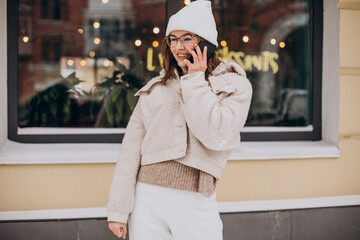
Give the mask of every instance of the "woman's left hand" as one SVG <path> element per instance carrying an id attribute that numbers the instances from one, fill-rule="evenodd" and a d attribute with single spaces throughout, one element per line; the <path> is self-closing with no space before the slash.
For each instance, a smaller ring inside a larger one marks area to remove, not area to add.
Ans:
<path id="1" fill-rule="evenodd" d="M 187 59 L 184 60 L 184 62 L 187 66 L 188 68 L 188 72 L 186 73 L 192 73 L 198 71 L 200 71 L 205 72 L 207 68 L 207 46 L 205 46 L 202 53 L 200 48 L 197 44 L 195 48 L 196 50 L 196 54 L 194 50 L 193 49 L 190 53 L 192 54 L 193 60 L 194 62 L 192 63 Z"/>

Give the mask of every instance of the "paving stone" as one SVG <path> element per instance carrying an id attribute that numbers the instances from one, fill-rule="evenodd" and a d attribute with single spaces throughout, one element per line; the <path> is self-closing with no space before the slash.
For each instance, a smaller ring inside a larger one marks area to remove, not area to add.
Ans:
<path id="1" fill-rule="evenodd" d="M 25 222 L 20 222 L 0 223 L 0 239 L 3 240 L 36 240 L 48 239 L 55 240 L 76 240 L 77 224 L 76 222 L 68 221 L 40 221 L 34 222 L 29 221 Z"/>
<path id="2" fill-rule="evenodd" d="M 223 213 L 220 215 L 222 219 L 224 227 L 223 234 L 225 240 L 332 240 L 360 240 L 360 206 L 354 206 L 352 207 L 324 208 L 312 209 L 281 211 L 238 213 Z M 36 221 L 28 221 L 0 222 L 0 240 L 100 240 L 113 240 L 118 239 L 108 228 L 106 218 L 95 219 Z"/>
<path id="3" fill-rule="evenodd" d="M 285 240 L 290 239 L 291 233 L 291 213 L 287 211 L 273 211 L 269 212 L 243 213 L 237 213 L 221 214 L 221 219 L 222 217 L 224 227 L 223 231 L 224 233 L 224 240 L 249 240 L 247 239 L 256 240 Z"/>
<path id="4" fill-rule="evenodd" d="M 90 220 L 81 220 L 77 223 L 79 223 L 79 234 L 80 240 L 85 239 L 83 240 L 93 239 L 106 240 L 110 240 L 119 239 L 109 230 L 107 221 L 104 219 L 92 219 Z M 128 237 L 128 232 L 126 238 L 126 239 L 130 239 Z"/>
<path id="5" fill-rule="evenodd" d="M 292 211 L 293 218 L 292 221 L 292 240 L 360 240 L 360 206 L 355 206 L 353 207 L 327 208 L 311 209 Z"/>

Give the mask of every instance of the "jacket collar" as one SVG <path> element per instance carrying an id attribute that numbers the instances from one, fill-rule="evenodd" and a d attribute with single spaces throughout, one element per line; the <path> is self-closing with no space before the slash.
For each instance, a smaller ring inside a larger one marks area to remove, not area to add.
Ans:
<path id="1" fill-rule="evenodd" d="M 212 76 L 216 76 L 227 72 L 233 72 L 246 77 L 246 73 L 241 66 L 236 63 L 232 62 L 225 64 L 222 61 L 213 71 Z"/>
<path id="2" fill-rule="evenodd" d="M 228 83 L 225 78 L 220 77 L 216 77 L 218 76 L 225 73 L 235 73 L 246 77 L 246 74 L 244 70 L 238 64 L 231 62 L 230 62 L 225 65 L 222 61 L 214 70 L 212 74 L 213 75 L 209 77 L 209 81 L 212 89 L 216 94 L 223 92 L 230 94 L 235 92 L 235 86 L 231 84 Z"/>

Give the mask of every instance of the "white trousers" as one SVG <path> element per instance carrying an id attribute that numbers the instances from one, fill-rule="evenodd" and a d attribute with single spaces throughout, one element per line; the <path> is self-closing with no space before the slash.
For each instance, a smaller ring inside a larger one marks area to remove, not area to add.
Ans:
<path id="1" fill-rule="evenodd" d="M 135 190 L 135 198 L 133 210 L 129 216 L 128 225 L 130 240 L 145 240 L 149 239 L 156 240 L 201 240 L 205 239 L 210 240 L 223 240 L 222 234 L 223 226 L 220 216 L 215 192 L 210 196 L 204 194 L 168 188 L 137 182 Z"/>

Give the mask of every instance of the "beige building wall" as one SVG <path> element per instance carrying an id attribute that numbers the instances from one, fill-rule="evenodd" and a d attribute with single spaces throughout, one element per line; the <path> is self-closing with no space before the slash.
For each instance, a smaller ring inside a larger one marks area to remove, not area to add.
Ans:
<path id="1" fill-rule="evenodd" d="M 0 81 L 0 147 L 6 139 L 7 133 L 7 96 L 6 92 L 7 86 L 7 66 L 6 62 L 7 50 L 7 44 L 0 44 Z M 0 43 L 4 43 L 7 41 L 6 34 L 2 34 L 6 32 L 6 19 L 6 1 L 0 0 L 0 37 Z"/>
<path id="2" fill-rule="evenodd" d="M 341 157 L 328 159 L 293 159 L 273 160 L 229 161 L 223 172 L 217 188 L 217 201 L 224 201 L 263 200 L 304 198 L 351 195 L 360 195 L 360 101 L 360 1 L 339 1 L 340 15 L 340 65 L 338 70 L 340 86 L 340 119 L 338 139 L 338 145 L 341 152 Z M 101 207 L 105 206 L 107 202 L 109 189 L 115 164 L 106 163 L 102 164 L 73 164 L 31 165 L 0 165 L 0 211 L 72 208 Z M 1 15 L 4 11 L 3 1 L 1 1 Z M 1 54 L 5 51 L 0 48 Z M 3 76 L 1 81 L 3 85 Z"/>

